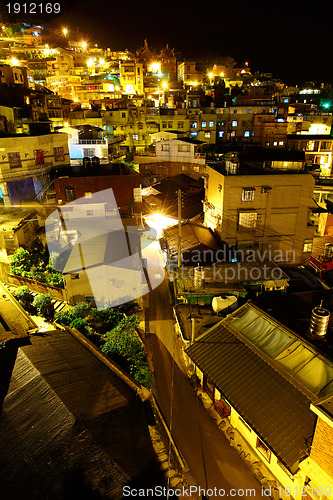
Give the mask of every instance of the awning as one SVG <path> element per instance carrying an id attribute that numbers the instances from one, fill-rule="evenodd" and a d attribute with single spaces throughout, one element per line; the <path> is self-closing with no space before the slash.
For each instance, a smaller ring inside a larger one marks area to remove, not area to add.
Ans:
<path id="1" fill-rule="evenodd" d="M 287 280 L 267 280 L 269 281 L 264 281 L 263 284 L 266 290 L 271 288 L 276 289 L 283 289 L 290 285 L 289 284 Z"/>

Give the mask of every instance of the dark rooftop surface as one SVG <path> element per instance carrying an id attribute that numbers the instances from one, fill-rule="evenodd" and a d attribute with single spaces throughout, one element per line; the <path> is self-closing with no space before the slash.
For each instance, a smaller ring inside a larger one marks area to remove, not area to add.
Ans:
<path id="1" fill-rule="evenodd" d="M 288 291 L 286 295 L 282 295 L 278 293 L 260 295 L 252 300 L 261 308 L 277 320 L 291 329 L 312 344 L 318 350 L 328 357 L 333 360 L 333 299 L 332 290 L 325 288 L 318 279 L 309 271 L 305 269 L 292 269 L 284 268 L 283 270 L 289 277 L 288 286 Z M 323 307 L 329 310 L 331 314 L 327 333 L 323 339 L 315 339 L 309 336 L 308 331 L 313 307 L 320 305 L 323 300 Z"/>
<path id="2" fill-rule="evenodd" d="M 164 484 L 151 444 L 142 402 L 133 390 L 129 387 L 68 333 L 63 331 L 53 331 L 41 336 L 31 336 L 31 345 L 23 347 L 19 352 L 1 417 L 0 446 L 1 451 L 0 482 L 1 497 L 7 500 L 69 499 L 75 497 L 85 499 L 109 499 L 116 500 L 122 498 L 122 488 L 126 483 L 138 488 Z"/>
<path id="3" fill-rule="evenodd" d="M 63 177 L 84 177 L 95 176 L 130 175 L 140 175 L 129 167 L 121 163 L 111 163 L 109 164 L 98 165 L 91 167 L 77 166 L 73 166 L 67 165 L 63 167 L 61 166 L 56 168 L 52 171 L 52 175 L 56 178 Z"/>
<path id="4" fill-rule="evenodd" d="M 181 224 L 181 249 L 183 253 L 194 249 L 203 248 L 217 250 L 222 248 L 222 244 L 211 229 L 202 225 L 189 222 L 186 222 Z M 178 252 L 178 225 L 164 230 L 164 239 L 171 254 L 175 256 Z"/>

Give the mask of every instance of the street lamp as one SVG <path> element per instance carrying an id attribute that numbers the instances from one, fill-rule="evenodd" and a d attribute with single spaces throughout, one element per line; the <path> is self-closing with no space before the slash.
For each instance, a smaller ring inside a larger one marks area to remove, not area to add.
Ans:
<path id="1" fill-rule="evenodd" d="M 68 32 L 68 29 L 67 28 L 63 28 L 62 31 L 63 35 L 66 36 L 67 36 Z"/>
<path id="2" fill-rule="evenodd" d="M 87 47 L 87 42 L 83 41 L 81 43 L 83 49 L 86 49 Z"/>

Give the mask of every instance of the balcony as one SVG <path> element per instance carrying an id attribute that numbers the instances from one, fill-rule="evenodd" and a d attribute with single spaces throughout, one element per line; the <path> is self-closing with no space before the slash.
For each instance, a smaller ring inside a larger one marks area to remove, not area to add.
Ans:
<path id="1" fill-rule="evenodd" d="M 69 139 L 68 142 L 68 144 L 72 145 L 76 145 L 80 144 L 85 145 L 96 145 L 98 144 L 107 146 L 108 145 L 108 141 L 105 139 L 78 139 L 80 140 L 73 139 Z"/>

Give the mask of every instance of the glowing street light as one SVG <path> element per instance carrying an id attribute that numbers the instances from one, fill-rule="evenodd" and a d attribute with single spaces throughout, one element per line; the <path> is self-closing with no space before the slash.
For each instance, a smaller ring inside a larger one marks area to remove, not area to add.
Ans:
<path id="1" fill-rule="evenodd" d="M 166 90 L 168 86 L 168 84 L 165 80 L 162 84 L 163 89 Z"/>
<path id="2" fill-rule="evenodd" d="M 87 42 L 83 41 L 81 43 L 82 48 L 85 49 L 87 48 Z"/>
<path id="3" fill-rule="evenodd" d="M 63 28 L 62 31 L 63 35 L 66 36 L 67 36 L 68 32 L 68 29 L 67 28 Z"/>
<path id="4" fill-rule="evenodd" d="M 94 61 L 91 57 L 91 59 L 87 60 L 87 65 L 88 67 L 92 67 L 94 65 Z"/>
<path id="5" fill-rule="evenodd" d="M 19 60 L 14 57 L 12 59 L 11 57 L 10 63 L 11 61 L 12 66 L 19 66 Z"/>

